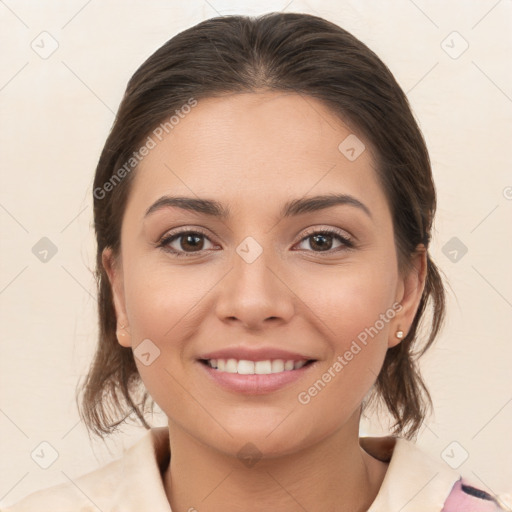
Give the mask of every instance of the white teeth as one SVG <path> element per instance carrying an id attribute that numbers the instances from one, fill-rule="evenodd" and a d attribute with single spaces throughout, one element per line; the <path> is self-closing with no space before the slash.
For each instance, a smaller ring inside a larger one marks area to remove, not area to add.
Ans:
<path id="1" fill-rule="evenodd" d="M 226 361 L 225 370 L 227 372 L 232 373 L 236 373 L 237 371 L 238 364 L 237 360 L 233 359 L 229 359 Z"/>
<path id="2" fill-rule="evenodd" d="M 244 360 L 240 360 L 235 367 L 234 370 L 229 373 L 235 373 L 242 374 L 246 375 L 255 373 L 255 363 L 252 361 Z M 229 371 L 229 368 L 225 370 Z"/>
<path id="3" fill-rule="evenodd" d="M 290 371 L 302 368 L 307 362 L 306 360 L 297 361 L 291 360 L 284 360 L 280 359 L 272 360 L 253 361 L 245 360 L 237 360 L 232 358 L 230 359 L 212 359 L 207 361 L 207 364 L 212 368 L 229 373 L 236 373 L 245 375 L 256 374 L 260 375 L 278 373 L 285 371 Z"/>
<path id="4" fill-rule="evenodd" d="M 266 360 L 264 361 L 258 361 L 254 363 L 254 373 L 257 374 L 268 374 L 272 373 L 272 364 L 270 360 Z"/>
<path id="5" fill-rule="evenodd" d="M 271 369 L 272 373 L 276 373 L 284 371 L 284 361 L 282 360 L 273 360 L 271 364 L 272 364 Z"/>

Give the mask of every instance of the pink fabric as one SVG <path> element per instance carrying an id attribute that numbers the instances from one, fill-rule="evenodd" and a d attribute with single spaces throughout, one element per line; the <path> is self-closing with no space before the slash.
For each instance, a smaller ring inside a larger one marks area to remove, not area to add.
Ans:
<path id="1" fill-rule="evenodd" d="M 447 499 L 441 512 L 498 512 L 504 510 L 494 499 L 487 499 L 483 497 L 474 496 L 464 491 L 462 485 L 474 487 L 475 486 L 461 478 L 454 485 Z"/>

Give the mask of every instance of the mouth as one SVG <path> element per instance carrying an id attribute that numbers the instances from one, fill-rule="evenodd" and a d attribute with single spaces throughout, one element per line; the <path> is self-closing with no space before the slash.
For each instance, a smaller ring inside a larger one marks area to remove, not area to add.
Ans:
<path id="1" fill-rule="evenodd" d="M 320 360 L 311 357 L 312 353 L 285 350 L 277 346 L 264 346 L 252 347 L 245 345 L 232 345 L 222 349 L 218 349 L 212 352 L 199 354 L 196 358 L 197 367 L 201 370 L 199 374 L 205 376 L 208 382 L 230 392 L 248 395 L 259 395 L 289 388 L 293 385 L 297 386 L 299 381 L 305 381 L 309 375 L 311 379 L 316 367 L 320 364 Z"/>
<path id="2" fill-rule="evenodd" d="M 303 368 L 312 364 L 317 361 L 312 359 L 308 360 L 304 359 L 300 360 L 271 359 L 254 361 L 241 359 L 239 360 L 233 358 L 225 359 L 218 358 L 216 359 L 199 359 L 200 363 L 218 372 L 243 375 L 263 375 L 278 374 L 284 372 L 289 372 Z"/>
<path id="3" fill-rule="evenodd" d="M 203 374 L 208 378 L 210 382 L 230 392 L 247 395 L 261 395 L 274 392 L 291 386 L 306 378 L 314 370 L 317 360 L 309 359 L 294 360 L 290 359 L 275 359 L 259 360 L 237 359 L 217 359 L 198 359 L 199 367 L 203 369 Z"/>

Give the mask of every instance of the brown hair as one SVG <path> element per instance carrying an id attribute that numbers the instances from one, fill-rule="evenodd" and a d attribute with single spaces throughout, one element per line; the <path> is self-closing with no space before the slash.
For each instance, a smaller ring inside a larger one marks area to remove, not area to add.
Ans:
<path id="1" fill-rule="evenodd" d="M 420 243 L 428 247 L 436 204 L 436 196 L 429 157 L 423 137 L 411 111 L 407 98 L 384 63 L 364 44 L 344 29 L 319 17 L 296 13 L 270 13 L 258 17 L 226 16 L 209 19 L 180 33 L 168 41 L 144 62 L 129 81 L 115 120 L 100 157 L 94 180 L 94 218 L 97 241 L 96 277 L 98 286 L 99 336 L 97 350 L 90 370 L 81 388 L 80 415 L 90 431 L 101 436 L 113 431 L 133 413 L 145 428 L 150 428 L 144 417 L 148 396 L 138 373 L 131 348 L 122 347 L 116 339 L 116 317 L 110 284 L 102 263 L 102 252 L 107 247 L 112 248 L 115 256 L 119 255 L 121 226 L 126 203 L 135 170 L 120 174 L 119 170 L 157 126 L 192 98 L 198 99 L 237 92 L 284 91 L 313 97 L 324 102 L 341 120 L 362 136 L 374 155 L 377 173 L 391 209 L 400 271 L 405 271 Z M 445 293 L 440 273 L 427 253 L 427 275 L 423 295 L 410 330 L 401 342 L 388 350 L 368 403 L 363 403 L 363 410 L 378 395 L 394 418 L 393 432 L 410 439 L 415 436 L 432 402 L 415 361 L 430 347 L 439 331 L 445 315 Z M 424 335 L 418 333 L 429 303 L 433 312 Z"/>

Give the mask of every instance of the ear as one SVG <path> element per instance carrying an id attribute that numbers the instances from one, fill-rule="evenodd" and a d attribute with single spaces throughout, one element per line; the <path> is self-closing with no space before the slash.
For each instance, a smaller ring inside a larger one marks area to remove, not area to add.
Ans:
<path id="1" fill-rule="evenodd" d="M 102 253 L 102 263 L 108 277 L 111 286 L 117 323 L 117 338 L 120 345 L 127 347 L 131 347 L 131 341 L 128 318 L 126 312 L 123 272 L 122 266 L 120 258 L 115 258 L 111 248 L 107 246 Z"/>
<path id="2" fill-rule="evenodd" d="M 402 308 L 396 315 L 393 321 L 388 347 L 390 348 L 397 345 L 403 339 L 407 336 L 419 306 L 424 289 L 427 272 L 427 251 L 424 245 L 419 244 L 411 260 L 411 267 L 400 279 L 395 301 L 401 304 Z M 399 330 L 403 331 L 403 338 L 397 338 L 395 333 Z"/>

